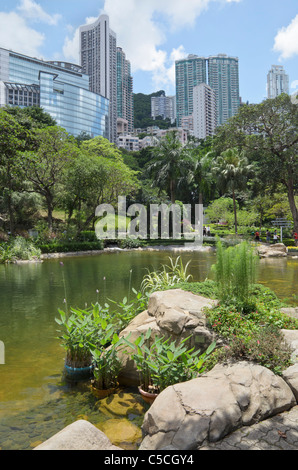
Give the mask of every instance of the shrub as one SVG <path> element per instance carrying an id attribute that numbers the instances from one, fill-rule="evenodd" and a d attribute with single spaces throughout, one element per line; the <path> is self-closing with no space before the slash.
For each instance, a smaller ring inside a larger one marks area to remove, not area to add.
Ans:
<path id="1" fill-rule="evenodd" d="M 20 236 L 19 236 L 14 239 L 8 242 L 1 245 L 0 252 L 0 260 L 3 262 L 8 262 L 16 260 L 31 260 L 35 258 L 39 259 L 41 254 L 41 250 L 37 247 L 30 241 Z"/>
<path id="2" fill-rule="evenodd" d="M 76 242 L 74 241 L 61 243 L 57 242 L 37 245 L 39 249 L 40 249 L 42 253 L 60 253 L 84 251 L 101 250 L 103 249 L 103 242 L 100 240 L 93 242 Z"/>
<path id="3" fill-rule="evenodd" d="M 291 349 L 283 342 L 283 338 L 280 333 L 280 329 L 298 329 L 298 319 L 292 318 L 280 312 L 280 308 L 284 305 L 270 289 L 261 285 L 254 285 L 251 290 L 252 302 L 256 306 L 255 310 L 245 315 L 237 310 L 236 306 L 226 305 L 219 305 L 211 309 L 205 309 L 209 327 L 222 337 L 225 346 L 216 352 L 215 356 L 212 358 L 214 366 L 214 361 L 224 361 L 228 359 L 245 360 L 251 360 L 271 369 L 274 373 L 279 374 L 291 364 Z"/>
<path id="4" fill-rule="evenodd" d="M 260 329 L 254 336 L 250 337 L 234 336 L 227 345 L 220 350 L 217 357 L 218 360 L 226 360 L 231 358 L 250 361 L 257 363 L 271 370 L 277 375 L 281 375 L 282 371 L 284 370 L 292 364 L 291 355 L 292 351 L 290 347 L 282 341 L 282 335 L 279 329 L 271 326 L 266 326 Z"/>

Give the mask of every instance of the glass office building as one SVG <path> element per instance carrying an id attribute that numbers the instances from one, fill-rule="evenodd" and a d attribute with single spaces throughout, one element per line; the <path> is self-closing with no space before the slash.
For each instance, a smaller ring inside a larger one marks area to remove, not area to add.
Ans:
<path id="1" fill-rule="evenodd" d="M 80 66 L 63 62 L 47 62 L 0 48 L 0 106 L 39 106 L 56 120 L 57 124 L 76 137 L 84 132 L 92 137 L 99 136 L 109 138 L 109 100 L 98 94 L 89 91 L 89 76 L 82 73 Z"/>

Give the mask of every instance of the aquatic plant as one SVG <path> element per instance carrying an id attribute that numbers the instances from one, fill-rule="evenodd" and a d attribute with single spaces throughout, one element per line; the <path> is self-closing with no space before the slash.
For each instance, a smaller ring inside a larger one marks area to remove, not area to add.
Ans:
<path id="1" fill-rule="evenodd" d="M 187 271 L 190 261 L 184 266 L 180 256 L 179 256 L 174 260 L 169 256 L 170 265 L 163 265 L 159 271 L 154 271 L 150 272 L 148 269 L 148 274 L 144 276 L 141 285 L 141 291 L 144 292 L 148 291 L 151 292 L 164 289 L 175 285 L 181 282 L 188 282 L 192 277 Z"/>

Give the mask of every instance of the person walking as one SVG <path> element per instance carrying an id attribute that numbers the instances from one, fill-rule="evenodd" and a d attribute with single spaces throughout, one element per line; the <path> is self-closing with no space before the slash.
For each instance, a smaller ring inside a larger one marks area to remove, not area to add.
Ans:
<path id="1" fill-rule="evenodd" d="M 266 235 L 266 242 L 270 244 L 271 234 L 269 230 L 267 230 Z"/>

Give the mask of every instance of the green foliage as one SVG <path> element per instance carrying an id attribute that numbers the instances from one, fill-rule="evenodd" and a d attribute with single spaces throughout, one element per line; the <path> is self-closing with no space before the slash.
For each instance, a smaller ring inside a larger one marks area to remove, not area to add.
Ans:
<path id="1" fill-rule="evenodd" d="M 77 309 L 71 308 L 69 314 L 59 309 L 60 318 L 54 319 L 61 327 L 59 338 L 63 347 L 67 352 L 67 361 L 77 364 L 73 367 L 83 367 L 77 365 L 83 363 L 89 366 L 91 356 L 93 351 L 100 348 L 110 342 L 112 337 L 127 326 L 128 323 L 139 313 L 143 311 L 147 308 L 148 300 L 148 296 L 142 294 L 133 289 L 134 296 L 129 302 L 126 296 L 120 303 L 109 299 L 109 303 L 105 303 L 101 305 L 97 302 L 88 309 Z"/>
<path id="2" fill-rule="evenodd" d="M 61 341 L 61 344 L 66 352 L 66 364 L 72 367 L 81 367 L 90 366 L 92 361 L 91 351 L 95 348 L 100 341 L 100 333 L 104 331 L 108 316 L 106 311 L 96 304 L 91 311 L 79 309 L 71 309 L 69 315 L 59 309 L 60 318 L 56 318 L 55 320 L 62 330 L 57 330 L 62 334 L 58 337 Z"/>
<path id="3" fill-rule="evenodd" d="M 275 373 L 279 374 L 291 364 L 291 350 L 284 342 L 280 332 L 281 329 L 298 329 L 298 320 L 290 317 L 280 311 L 284 305 L 271 290 L 261 285 L 254 285 L 251 290 L 251 304 L 255 304 L 255 309 L 245 315 L 239 311 L 235 305 L 218 305 L 211 309 L 206 309 L 206 314 L 209 326 L 224 340 L 224 346 L 216 352 L 212 359 L 213 363 L 217 361 L 226 361 L 227 359 L 246 360 L 252 361 L 260 364 L 270 369 Z"/>
<path id="4" fill-rule="evenodd" d="M 243 242 L 237 245 L 226 248 L 223 247 L 222 242 L 217 240 L 216 262 L 213 268 L 218 286 L 219 300 L 225 304 L 232 303 L 236 304 L 241 311 L 250 311 L 254 306 L 251 302 L 250 295 L 252 287 L 255 282 L 257 271 L 257 266 L 258 258 L 253 247 L 248 242 Z"/>
<path id="5" fill-rule="evenodd" d="M 291 97 L 285 93 L 274 99 L 267 99 L 256 105 L 245 105 L 239 109 L 239 113 L 235 116 L 225 125 L 218 128 L 214 140 L 215 149 L 220 153 L 225 148 L 236 147 L 247 152 L 251 161 L 253 161 L 257 170 L 256 175 L 264 188 L 267 184 L 271 189 L 277 185 L 282 184 L 288 197 L 295 229 L 298 230 L 298 212 L 295 197 L 297 191 L 298 171 L 297 149 L 298 141 L 297 137 L 298 111 L 297 105 L 291 102 Z"/>
<path id="6" fill-rule="evenodd" d="M 212 343 L 206 351 L 200 355 L 200 351 L 192 349 L 187 349 L 186 343 L 188 338 L 182 341 L 178 344 L 168 338 L 155 336 L 154 340 L 151 337 L 151 329 L 148 329 L 147 333 L 140 335 L 134 343 L 129 342 L 128 338 L 124 338 L 125 342 L 133 349 L 132 357 L 141 376 L 141 383 L 145 391 L 153 390 L 160 392 L 169 386 L 192 379 L 205 370 L 204 363 L 215 348 L 216 343 Z"/>
<path id="7" fill-rule="evenodd" d="M 148 291 L 150 293 L 157 290 L 163 290 L 172 286 L 174 286 L 181 282 L 187 282 L 191 278 L 191 274 L 187 274 L 187 270 L 190 263 L 189 261 L 184 267 L 182 260 L 180 256 L 178 256 L 175 261 L 169 256 L 170 265 L 163 265 L 159 271 L 152 271 L 151 273 L 148 269 L 148 274 L 144 276 L 143 280 L 141 284 L 141 290 L 144 292 Z"/>
<path id="8" fill-rule="evenodd" d="M 169 119 L 166 120 L 160 119 L 153 120 L 151 117 L 151 97 L 156 97 L 161 96 L 165 92 L 162 90 L 148 95 L 140 93 L 133 95 L 134 105 L 134 127 L 144 129 L 153 126 L 157 126 L 161 129 L 165 129 L 170 128 L 171 124 Z"/>
<path id="9" fill-rule="evenodd" d="M 171 200 L 172 205 L 176 203 L 176 194 L 177 188 L 182 181 L 185 181 L 188 176 L 192 171 L 194 167 L 194 159 L 190 150 L 183 146 L 175 132 L 169 132 L 160 142 L 159 146 L 155 147 L 152 152 L 153 157 L 147 168 L 149 175 L 153 178 L 152 185 L 161 189 L 166 190 Z"/>
<path id="10" fill-rule="evenodd" d="M 208 298 L 213 299 L 217 299 L 218 297 L 218 291 L 216 282 L 212 280 L 207 279 L 203 282 L 179 282 L 176 284 L 172 286 L 166 287 L 166 289 L 181 289 L 192 293 L 198 295 Z"/>
<path id="11" fill-rule="evenodd" d="M 77 241 L 44 243 L 40 244 L 36 244 L 42 253 L 64 253 L 71 252 L 99 250 L 103 250 L 104 246 L 101 240 L 95 241 L 87 241 L 83 242 Z"/>
<path id="12" fill-rule="evenodd" d="M 123 339 L 119 338 L 118 336 L 111 327 L 112 326 L 105 323 L 99 344 L 96 348 L 91 351 L 92 357 L 92 362 L 94 366 L 93 372 L 94 378 L 92 382 L 93 387 L 100 390 L 107 390 L 116 387 L 118 384 L 117 380 L 122 367 L 118 354 L 119 349 L 123 343 Z"/>
<path id="13" fill-rule="evenodd" d="M 106 308 L 110 309 L 111 313 L 111 320 L 116 326 L 118 332 L 125 328 L 135 316 L 142 312 L 146 310 L 148 305 L 148 299 L 149 295 L 145 293 L 139 292 L 132 288 L 134 296 L 133 298 L 129 298 L 125 296 L 119 303 L 108 298 L 108 302 L 112 304 L 113 308 L 109 304 L 105 304 Z"/>
<path id="14" fill-rule="evenodd" d="M 0 245 L 0 262 L 12 262 L 18 260 L 28 260 L 39 259 L 41 254 L 41 250 L 37 247 L 30 241 L 20 236 L 19 236 L 5 243 Z"/>

